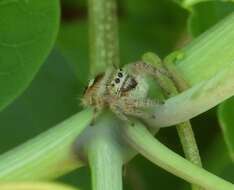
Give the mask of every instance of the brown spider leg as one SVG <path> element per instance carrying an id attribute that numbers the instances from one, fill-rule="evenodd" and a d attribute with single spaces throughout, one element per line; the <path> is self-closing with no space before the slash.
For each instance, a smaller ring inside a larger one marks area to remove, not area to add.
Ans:
<path id="1" fill-rule="evenodd" d="M 171 80 L 167 81 L 166 82 L 165 78 L 170 79 L 171 79 L 172 76 L 171 75 L 165 68 L 158 66 L 153 66 L 155 65 L 145 63 L 141 61 L 140 61 L 131 65 L 132 69 L 131 68 L 133 76 L 134 75 L 138 75 L 145 74 L 150 75 L 156 79 L 158 83 L 158 84 L 163 91 L 168 96 L 172 95 L 171 94 L 171 90 L 168 86 L 169 84 L 167 83 Z"/>
<path id="2" fill-rule="evenodd" d="M 126 122 L 130 122 L 128 118 L 125 114 L 121 107 L 119 105 L 119 97 L 113 96 L 106 96 L 105 98 L 106 102 L 109 106 L 110 110 L 120 118 L 118 119 L 122 119 L 121 120 Z"/>
<path id="3" fill-rule="evenodd" d="M 119 116 L 119 119 L 126 122 L 130 122 L 130 121 L 126 115 L 125 114 L 124 110 L 121 110 L 123 109 L 119 106 L 117 105 L 119 104 L 111 104 L 110 107 L 111 111 L 117 115 L 118 118 Z"/>
<path id="4" fill-rule="evenodd" d="M 120 118 L 124 119 L 122 116 L 124 115 L 125 118 L 127 118 L 126 115 L 129 115 L 141 118 L 154 118 L 154 115 L 150 115 L 148 111 L 147 113 L 145 110 L 146 109 L 159 105 L 159 103 L 149 99 L 132 99 L 124 97 L 117 100 L 116 101 L 112 106 L 116 106 L 111 108 Z"/>

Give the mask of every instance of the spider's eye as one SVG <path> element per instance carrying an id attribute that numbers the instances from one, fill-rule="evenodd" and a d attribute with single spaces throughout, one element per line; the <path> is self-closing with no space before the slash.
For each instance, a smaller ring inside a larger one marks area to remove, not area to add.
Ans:
<path id="1" fill-rule="evenodd" d="M 117 77 L 115 80 L 116 83 L 119 83 L 120 81 L 119 77 L 118 79 Z"/>
<path id="2" fill-rule="evenodd" d="M 119 76 L 120 78 L 124 76 L 123 75 L 120 71 L 118 74 L 118 78 Z"/>
<path id="3" fill-rule="evenodd" d="M 115 85 L 116 84 L 112 83 L 111 86 L 114 87 Z"/>

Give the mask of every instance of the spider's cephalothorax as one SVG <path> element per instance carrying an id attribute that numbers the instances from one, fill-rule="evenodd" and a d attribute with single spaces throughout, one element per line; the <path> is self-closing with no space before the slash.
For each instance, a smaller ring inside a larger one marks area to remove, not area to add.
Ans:
<path id="1" fill-rule="evenodd" d="M 145 79 L 145 75 L 151 75 L 156 76 L 161 73 L 152 66 L 150 66 L 142 62 L 136 62 L 138 63 L 128 65 L 122 69 L 109 69 L 103 74 L 98 75 L 95 79 L 91 80 L 84 94 L 82 101 L 83 105 L 88 106 L 95 106 L 96 110 L 100 110 L 107 107 L 117 115 L 120 119 L 124 120 L 128 120 L 127 115 L 141 117 L 146 117 L 150 115 L 146 114 L 144 108 L 152 107 L 159 103 L 147 98 L 149 87 L 148 83 Z"/>

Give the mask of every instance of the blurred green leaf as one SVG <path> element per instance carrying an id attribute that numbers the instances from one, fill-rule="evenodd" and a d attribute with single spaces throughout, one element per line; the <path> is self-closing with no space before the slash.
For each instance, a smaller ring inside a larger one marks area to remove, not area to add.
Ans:
<path id="1" fill-rule="evenodd" d="M 215 135 L 217 136 L 209 142 L 209 145 L 202 156 L 203 156 L 203 158 L 204 168 L 205 168 L 215 174 L 231 182 L 232 183 L 234 183 L 234 163 L 232 162 L 228 153 L 226 145 L 223 138 L 221 134 L 220 133 Z"/>
<path id="2" fill-rule="evenodd" d="M 121 64 L 123 65 L 130 62 L 135 61 L 140 58 L 143 53 L 147 51 L 153 51 L 158 53 L 159 55 L 164 56 L 174 49 L 183 34 L 186 22 L 187 12 L 174 3 L 161 1 L 156 2 L 152 0 L 141 3 L 136 3 L 131 0 L 120 1 L 119 6 L 120 17 L 119 24 L 120 46 L 120 50 Z M 71 65 L 72 68 L 75 72 L 79 80 L 83 83 L 87 83 L 89 67 L 88 42 L 88 29 L 87 18 L 80 20 L 75 20 L 71 22 L 64 22 L 61 26 L 58 39 L 58 45 L 62 53 Z M 146 8 L 142 10 L 142 6 Z M 164 10 L 168 10 L 168 12 L 162 11 Z"/>
<path id="3" fill-rule="evenodd" d="M 170 52 L 175 49 L 179 42 L 183 37 L 186 25 L 187 12 L 175 3 L 171 1 L 158 1 L 152 0 L 139 2 L 137 3 L 133 0 L 125 0 L 120 2 L 120 22 L 119 26 L 120 30 L 120 43 L 121 63 L 124 64 L 134 61 L 140 58 L 142 54 L 148 51 L 156 52 L 158 54 L 162 57 L 166 56 Z"/>
<path id="4" fill-rule="evenodd" d="M 234 97 L 232 97 L 219 106 L 218 113 L 219 122 L 223 133 L 224 138 L 226 143 L 231 157 L 234 162 Z"/>
<path id="5" fill-rule="evenodd" d="M 0 152 L 1 153 L 35 136 L 60 122 L 78 111 L 80 109 L 78 95 L 82 93 L 83 87 L 76 79 L 75 75 L 73 74 L 64 58 L 58 50 L 54 50 L 48 59 L 45 65 L 43 65 L 41 69 L 30 86 L 21 97 L 20 97 L 11 105 L 1 112 L 0 117 L 0 124 L 1 128 L 0 139 L 1 139 Z"/>
<path id="6" fill-rule="evenodd" d="M 49 53 L 56 37 L 59 23 L 59 0 L 42 1 L 40 0 L 29 1 L 25 0 L 20 1 L 2 0 L 0 2 L 0 84 L 1 88 L 0 93 L 0 110 L 2 109 L 16 98 L 29 84 Z"/>
<path id="7" fill-rule="evenodd" d="M 190 33 L 195 37 L 199 35 L 204 32 L 226 16 L 233 12 L 234 10 L 234 3 L 232 2 L 211 1 L 210 1 L 206 1 L 208 2 L 204 2 L 196 4 L 192 9 L 191 16 L 190 16 L 188 21 L 189 29 Z"/>
<path id="8" fill-rule="evenodd" d="M 0 154 L 30 139 L 53 126 L 75 113 L 81 109 L 78 97 L 83 93 L 84 86 L 79 83 L 66 60 L 61 54 L 59 50 L 55 49 L 50 55 L 30 86 L 24 93 L 24 94 L 8 107 L 0 113 L 0 124 L 1 128 L 0 139 Z M 89 179 L 88 168 L 77 170 L 66 176 L 58 179 L 60 181 L 64 181 L 70 184 L 74 184 L 76 187 L 80 187 L 83 189 L 90 186 L 90 181 Z"/>
<path id="9" fill-rule="evenodd" d="M 70 65 L 73 71 L 76 75 L 78 78 L 78 80 L 84 84 L 86 84 L 88 79 L 89 74 L 89 70 L 88 41 L 88 26 L 87 22 L 83 21 L 79 21 L 81 22 L 71 22 L 62 24 L 60 30 L 58 38 L 58 45 L 59 47 L 61 52 Z"/>

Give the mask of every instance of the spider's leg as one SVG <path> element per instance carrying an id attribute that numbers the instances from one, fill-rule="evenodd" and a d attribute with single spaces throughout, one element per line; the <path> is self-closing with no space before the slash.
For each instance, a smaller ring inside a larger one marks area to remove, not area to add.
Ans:
<path id="1" fill-rule="evenodd" d="M 172 96 L 171 89 L 173 86 L 173 85 L 171 82 L 171 76 L 169 72 L 163 66 L 159 66 L 159 64 L 154 64 L 146 63 L 142 61 L 140 61 L 131 65 L 131 70 L 132 74 L 137 75 L 139 75 L 144 74 L 149 75 L 156 79 L 158 84 L 163 91 L 168 96 Z"/>
<path id="2" fill-rule="evenodd" d="M 125 98 L 120 98 L 116 103 L 118 107 L 121 111 L 121 114 L 133 116 L 141 118 L 151 118 L 155 116 L 150 114 L 150 113 L 152 113 L 146 110 L 155 106 L 159 105 L 159 103 L 149 99 L 132 99 L 124 97 Z"/>
<path id="3" fill-rule="evenodd" d="M 128 122 L 130 122 L 128 118 L 125 114 L 121 106 L 120 105 L 119 101 L 119 97 L 112 96 L 108 96 L 107 98 L 106 96 L 106 100 L 108 104 L 111 111 L 115 114 L 116 114 L 117 117 L 123 121 Z"/>
<path id="4" fill-rule="evenodd" d="M 127 116 L 126 116 L 124 112 L 121 108 L 121 106 L 120 108 L 117 104 L 114 104 L 110 105 L 110 107 L 111 111 L 115 113 L 118 118 L 119 116 L 119 119 L 123 120 L 121 121 L 129 122 L 129 120 Z"/>

